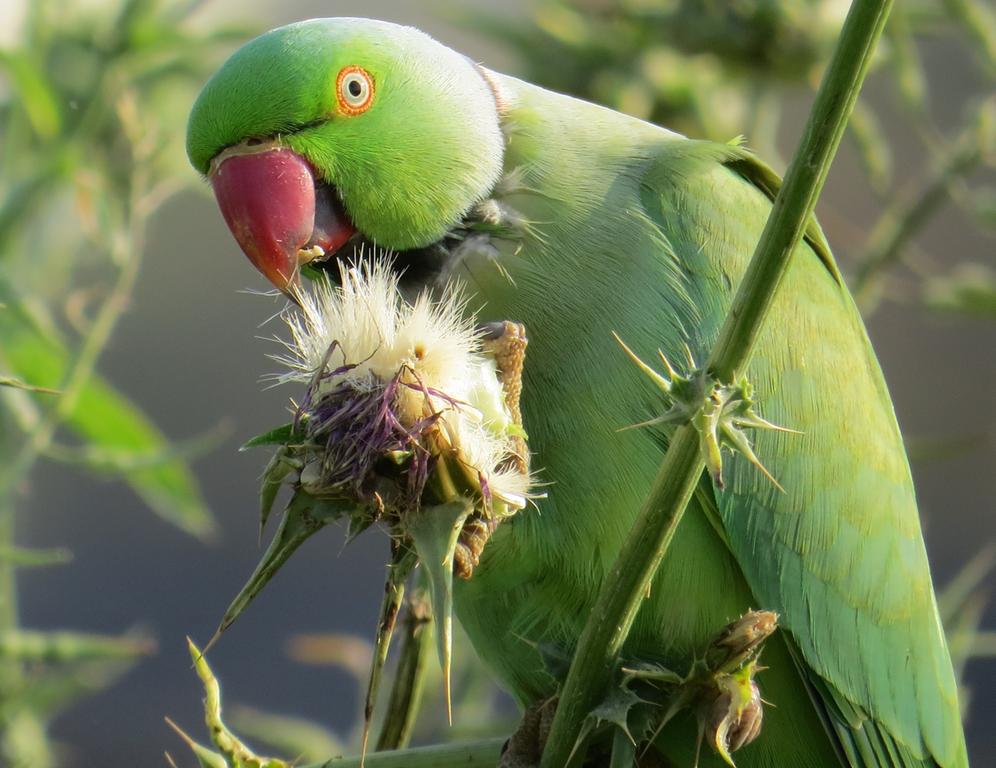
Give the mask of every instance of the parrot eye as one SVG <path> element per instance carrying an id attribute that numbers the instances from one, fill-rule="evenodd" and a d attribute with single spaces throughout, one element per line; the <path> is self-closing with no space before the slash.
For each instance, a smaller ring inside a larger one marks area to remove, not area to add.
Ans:
<path id="1" fill-rule="evenodd" d="M 363 69 L 357 66 L 349 66 L 342 69 L 337 77 L 336 96 L 340 111 L 348 115 L 357 115 L 366 111 L 372 102 L 374 94 L 374 85 L 372 77 Z"/>

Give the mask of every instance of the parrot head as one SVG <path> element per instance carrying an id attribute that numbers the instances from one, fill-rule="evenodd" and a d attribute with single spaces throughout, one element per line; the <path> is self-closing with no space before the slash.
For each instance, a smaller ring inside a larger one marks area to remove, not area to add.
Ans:
<path id="1" fill-rule="evenodd" d="M 270 282 L 294 299 L 301 264 L 328 259 L 356 234 L 382 248 L 400 251 L 422 248 L 442 239 L 476 203 L 488 196 L 501 175 L 503 145 L 495 94 L 480 67 L 416 29 L 363 19 L 316 19 L 277 28 L 239 48 L 204 87 L 192 109 L 187 129 L 187 151 L 191 164 L 209 180 L 225 220 L 243 251 Z"/>

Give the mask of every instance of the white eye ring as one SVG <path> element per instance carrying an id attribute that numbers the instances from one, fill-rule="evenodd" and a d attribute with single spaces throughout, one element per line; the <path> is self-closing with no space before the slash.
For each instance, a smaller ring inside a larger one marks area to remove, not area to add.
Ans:
<path id="1" fill-rule="evenodd" d="M 374 89 L 373 81 L 368 73 L 360 67 L 353 66 L 345 68 L 339 73 L 337 85 L 337 99 L 341 110 L 347 114 L 355 115 L 364 112 L 369 107 L 373 97 Z"/>

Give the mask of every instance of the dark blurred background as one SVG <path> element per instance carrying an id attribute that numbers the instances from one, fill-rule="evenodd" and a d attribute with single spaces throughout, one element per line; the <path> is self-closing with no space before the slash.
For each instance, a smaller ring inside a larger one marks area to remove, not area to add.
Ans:
<path id="1" fill-rule="evenodd" d="M 270 319 L 281 303 L 243 290 L 264 287 L 228 234 L 207 189 L 180 160 L 175 169 L 190 186 L 157 210 L 148 223 L 146 256 L 125 313 L 99 361 L 98 371 L 176 441 L 210 432 L 224 438 L 192 464 L 217 529 L 203 541 L 152 515 L 127 485 L 43 458 L 17 488 L 16 543 L 28 548 L 71 548 L 71 563 L 18 572 L 21 626 L 113 634 L 135 629 L 155 639 L 158 649 L 117 680 L 61 712 L 50 728 L 61 766 L 162 765 L 166 749 L 184 766 L 194 761 L 162 719 L 168 714 L 197 738 L 204 738 L 198 681 L 190 668 L 184 637 L 204 643 L 257 561 L 257 488 L 267 451 L 237 452 L 242 440 L 282 422 L 290 390 L 264 388 L 259 377 L 273 370 L 274 343 L 260 339 L 281 330 Z M 915 461 L 914 471 L 935 582 L 943 590 L 995 537 L 996 320 L 985 298 L 964 300 L 965 291 L 991 280 L 996 240 L 955 198 L 993 184 L 992 156 L 954 181 L 904 247 L 904 262 L 884 272 L 867 294 L 868 325 Z M 329 530 L 304 547 L 209 654 L 230 710 L 241 704 L 324 723 L 346 742 L 354 733 L 358 704 L 349 664 L 316 668 L 287 657 L 289 639 L 301 633 L 340 633 L 372 639 L 387 552 L 386 537 L 370 532 L 344 548 L 341 531 Z M 563 15 L 572 3 L 507 3 L 501 15 L 519 37 L 506 33 L 488 3 L 286 1 L 279 4 L 207 2 L 192 19 L 204 28 L 237 23 L 250 32 L 315 15 L 363 15 L 414 25 L 492 68 L 536 80 L 544 49 L 551 83 L 560 88 L 588 86 L 623 100 L 617 105 L 648 117 L 668 116 L 653 77 L 627 76 L 625 67 L 682 66 L 676 53 L 629 61 L 636 41 L 619 22 L 620 49 L 597 50 L 597 24 L 613 3 L 588 3 L 590 15 Z M 890 158 L 887 178 L 876 178 L 869 143 L 846 141 L 827 184 L 818 212 L 844 270 L 855 275 L 868 251 L 868 234 L 897 200 L 916 195 L 944 157 L 942 140 L 965 130 L 980 99 L 994 94 L 993 72 L 938 12 L 937 28 L 917 39 L 936 142 L 927 153 L 887 66 L 872 74 L 865 96 L 880 154 Z M 672 109 L 679 130 L 742 133 L 782 169 L 795 146 L 819 72 L 779 72 L 750 98 L 777 102 L 777 115 L 732 112 L 708 123 L 697 119 L 708 103 Z M 996 667 L 991 657 L 969 659 L 964 675 L 971 702 L 967 723 L 972 761 L 981 766 L 996 749 L 996 706 L 988 692 Z M 702 50 L 680 52 L 703 71 L 681 82 L 682 72 L 668 72 L 661 93 L 714 86 L 725 70 L 706 41 Z M 992 655 L 996 611 L 987 603 L 973 648 Z M 23 5 L 1 2 L 4 45 L 14 45 Z M 555 60 L 572 51 L 591 54 L 587 66 L 609 68 L 597 77 L 583 67 L 571 73 Z M 959 616 L 974 628 L 973 612 L 993 583 L 987 577 Z M 725 88 L 757 88 L 756 73 L 743 64 Z M 825 55 L 833 35 L 814 34 L 800 57 Z M 88 285 L 102 285 L 102 264 L 88 260 L 85 272 L 71 276 Z M 826 29 L 835 29 L 846 3 L 821 3 Z M 96 14 L 111 2 L 81 3 Z M 183 119 L 174 115 L 169 130 L 182 130 Z M 190 102 L 172 105 L 184 115 Z"/>

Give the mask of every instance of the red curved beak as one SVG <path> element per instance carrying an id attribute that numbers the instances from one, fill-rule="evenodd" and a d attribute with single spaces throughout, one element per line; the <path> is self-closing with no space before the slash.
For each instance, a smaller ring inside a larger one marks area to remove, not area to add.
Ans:
<path id="1" fill-rule="evenodd" d="M 224 219 L 240 247 L 257 269 L 276 287 L 292 298 L 299 283 L 299 266 L 337 251 L 356 231 L 331 187 L 316 181 L 311 166 L 304 158 L 283 147 L 256 147 L 241 145 L 220 155 L 212 165 L 209 178 Z"/>

